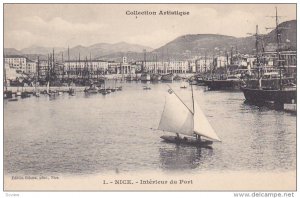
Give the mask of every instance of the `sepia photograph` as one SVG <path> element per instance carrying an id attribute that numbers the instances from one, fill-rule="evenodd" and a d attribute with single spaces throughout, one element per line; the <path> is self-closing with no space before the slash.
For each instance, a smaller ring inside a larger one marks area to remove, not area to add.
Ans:
<path id="1" fill-rule="evenodd" d="M 232 191 L 270 191 L 283 192 L 280 197 L 293 197 L 297 187 L 297 26 L 297 3 L 207 4 L 128 3 L 124 4 L 84 3 L 7 3 L 2 4 L 3 13 L 3 191 L 8 193 L 6 197 L 15 195 L 8 192 L 79 191 L 181 191 L 213 192 Z M 268 197 L 264 194 L 246 194 L 233 196 Z"/>

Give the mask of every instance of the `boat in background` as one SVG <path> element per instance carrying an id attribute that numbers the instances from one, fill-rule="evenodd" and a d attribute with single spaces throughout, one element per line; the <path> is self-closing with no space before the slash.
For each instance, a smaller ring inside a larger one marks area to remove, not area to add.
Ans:
<path id="1" fill-rule="evenodd" d="M 12 91 L 5 90 L 4 93 L 4 99 L 10 99 L 14 96 L 13 95 Z"/>
<path id="2" fill-rule="evenodd" d="M 180 87 L 180 88 L 185 89 L 188 87 L 188 83 L 187 82 L 183 82 Z"/>
<path id="3" fill-rule="evenodd" d="M 278 28 L 278 24 L 277 7 L 276 8 L 276 33 L 277 37 L 276 61 L 279 72 L 279 85 L 274 84 L 274 85 L 266 87 L 262 85 L 263 75 L 258 76 L 257 81 L 257 87 L 252 87 L 248 85 L 241 87 L 242 92 L 243 91 L 246 101 L 253 104 L 258 105 L 262 105 L 265 103 L 273 103 L 276 110 L 284 110 L 284 104 L 297 104 L 297 91 L 296 84 L 290 82 L 285 84 L 283 82 L 283 78 L 282 72 L 284 68 L 283 63 L 281 62 L 285 60 L 280 60 L 280 48 L 279 50 L 280 43 L 279 39 L 280 37 L 280 33 Z M 258 32 L 258 26 L 256 26 L 256 47 L 257 67 L 259 71 L 261 67 L 259 59 L 258 46 L 259 37 Z M 257 72 L 260 73 L 262 72 Z"/>
<path id="4" fill-rule="evenodd" d="M 174 79 L 174 74 L 173 73 L 170 73 L 162 75 L 161 80 L 167 82 L 172 82 Z"/>
<path id="5" fill-rule="evenodd" d="M 182 77 L 178 76 L 180 75 L 175 75 L 173 79 L 173 80 L 178 81 L 182 80 Z"/>
<path id="6" fill-rule="evenodd" d="M 30 93 L 29 92 L 25 90 L 26 91 L 22 91 L 21 94 L 21 98 L 26 98 L 30 97 Z"/>
<path id="7" fill-rule="evenodd" d="M 104 95 L 106 95 L 112 92 L 111 91 L 109 88 L 106 88 L 106 81 L 104 81 L 104 88 L 103 88 L 98 91 Z"/>
<path id="8" fill-rule="evenodd" d="M 33 96 L 38 97 L 40 97 L 40 92 L 37 88 L 37 85 L 38 81 L 36 79 L 34 86 Z"/>
<path id="9" fill-rule="evenodd" d="M 96 85 L 92 83 L 91 83 L 89 88 L 85 88 L 84 91 L 86 93 L 91 94 L 95 94 L 99 92 L 98 86 L 97 88 Z"/>
<path id="10" fill-rule="evenodd" d="M 149 86 L 145 86 L 144 85 L 143 90 L 151 90 L 151 87 Z"/>
<path id="11" fill-rule="evenodd" d="M 199 147 L 210 147 L 213 143 L 213 141 L 221 141 L 215 132 L 204 114 L 194 99 L 193 94 L 193 89 L 191 84 L 192 94 L 192 98 L 193 110 L 189 109 L 187 106 L 177 95 L 171 88 L 168 91 L 164 108 L 159 125 L 158 130 L 176 133 L 176 136 L 169 136 L 165 135 L 161 136 L 164 141 L 177 144 L 181 144 Z M 185 136 L 184 137 L 180 137 L 179 133 Z"/>
<path id="12" fill-rule="evenodd" d="M 206 86 L 207 86 L 209 90 L 240 90 L 240 87 L 244 85 L 245 84 L 244 81 L 237 76 L 235 75 L 229 75 L 226 79 L 220 80 L 216 79 L 206 80 L 203 81 Z"/>
<path id="13" fill-rule="evenodd" d="M 152 82 L 156 82 L 161 81 L 162 76 L 160 74 L 156 73 L 155 73 L 151 75 L 151 80 Z"/>
<path id="14" fill-rule="evenodd" d="M 149 73 L 142 73 L 140 79 L 142 82 L 150 81 L 151 79 L 151 77 Z"/>

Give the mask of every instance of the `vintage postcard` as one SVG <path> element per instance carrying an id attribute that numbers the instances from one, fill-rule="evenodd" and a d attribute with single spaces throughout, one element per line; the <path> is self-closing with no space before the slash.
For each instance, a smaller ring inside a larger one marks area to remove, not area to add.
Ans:
<path id="1" fill-rule="evenodd" d="M 296 191 L 296 137 L 297 31 L 296 4 L 27 4 L 3 3 L 3 34 L 4 38 L 3 55 L 3 106 L 4 118 L 3 144 L 4 192 L 24 191 L 290 191 Z"/>

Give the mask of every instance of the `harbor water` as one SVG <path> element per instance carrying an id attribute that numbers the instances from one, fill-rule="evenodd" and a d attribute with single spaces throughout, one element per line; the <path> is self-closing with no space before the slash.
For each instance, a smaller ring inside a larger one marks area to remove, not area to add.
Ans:
<path id="1" fill-rule="evenodd" d="M 181 146 L 163 142 L 159 137 L 167 133 L 157 129 L 164 106 L 168 85 L 164 83 L 150 84 L 151 90 L 143 90 L 144 83 L 122 83 L 123 91 L 117 91 L 107 95 L 97 94 L 87 94 L 78 91 L 75 96 L 70 96 L 66 93 L 52 98 L 43 94 L 39 98 L 33 97 L 11 101 L 4 100 L 4 173 L 9 174 L 49 174 L 82 175 L 99 174 L 111 171 L 127 173 L 138 171 L 181 172 L 190 173 L 196 172 L 229 171 L 248 171 L 263 172 L 268 171 L 275 172 L 292 171 L 296 170 L 296 116 L 288 112 L 272 110 L 264 107 L 259 108 L 245 103 L 243 92 L 206 91 L 204 87 L 194 86 L 194 97 L 222 141 L 213 144 L 212 149 Z M 191 88 L 181 89 L 179 83 L 171 83 L 169 84 L 186 104 L 191 108 Z"/>

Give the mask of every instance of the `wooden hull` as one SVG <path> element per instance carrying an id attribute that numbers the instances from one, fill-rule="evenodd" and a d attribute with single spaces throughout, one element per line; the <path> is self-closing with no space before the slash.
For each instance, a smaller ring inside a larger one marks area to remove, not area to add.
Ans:
<path id="1" fill-rule="evenodd" d="M 165 142 L 178 144 L 185 145 L 200 147 L 207 147 L 211 148 L 211 146 L 213 143 L 212 141 L 204 140 L 199 141 L 199 140 L 188 138 L 181 138 L 179 139 L 175 136 L 164 136 L 166 135 L 159 137 L 162 138 Z"/>
<path id="2" fill-rule="evenodd" d="M 161 79 L 161 75 L 157 74 L 153 74 L 151 77 L 151 81 L 160 81 Z"/>
<path id="3" fill-rule="evenodd" d="M 162 81 L 173 81 L 174 77 L 175 76 L 171 73 L 169 74 L 163 75 L 161 78 Z"/>
<path id="4" fill-rule="evenodd" d="M 182 80 L 182 77 L 181 77 L 177 75 L 176 75 L 173 80 L 178 81 L 178 80 Z"/>
<path id="5" fill-rule="evenodd" d="M 205 84 L 206 80 L 200 77 L 198 77 L 196 81 L 197 85 L 202 86 L 206 86 L 206 82 Z"/>
<path id="6" fill-rule="evenodd" d="M 297 99 L 297 93 L 296 88 L 292 89 L 280 90 L 271 90 L 255 89 L 243 87 L 241 87 L 242 92 L 243 91 L 246 101 L 247 101 L 251 103 L 257 103 L 272 102 L 282 104 L 289 104 L 296 103 Z"/>
<path id="7" fill-rule="evenodd" d="M 12 91 L 4 91 L 4 99 L 7 99 L 12 98 Z"/>
<path id="8" fill-rule="evenodd" d="M 22 92 L 21 94 L 21 98 L 25 98 L 30 97 L 30 94 L 29 93 L 25 91 L 26 92 Z"/>
<path id="9" fill-rule="evenodd" d="M 151 79 L 151 78 L 150 74 L 142 74 L 140 78 L 141 81 L 150 81 Z"/>

